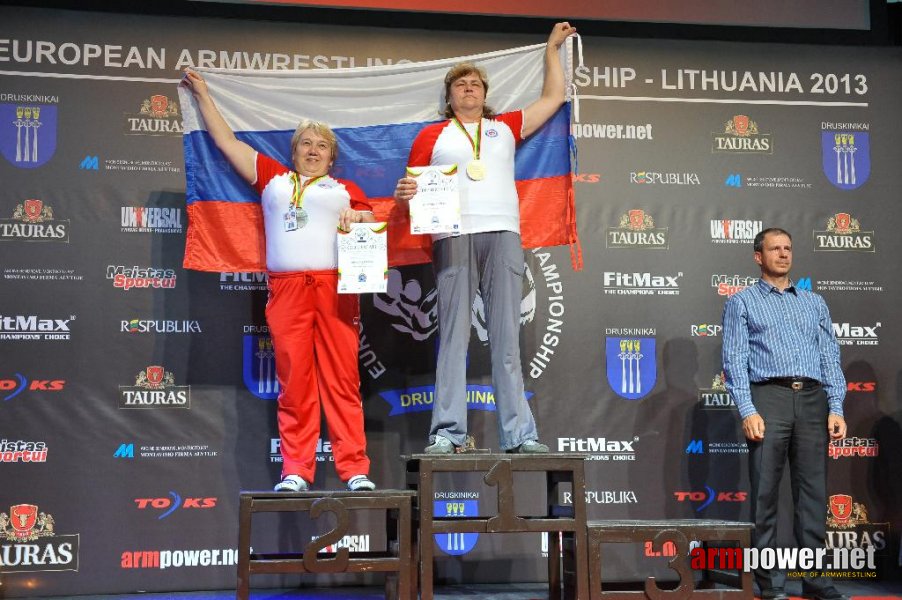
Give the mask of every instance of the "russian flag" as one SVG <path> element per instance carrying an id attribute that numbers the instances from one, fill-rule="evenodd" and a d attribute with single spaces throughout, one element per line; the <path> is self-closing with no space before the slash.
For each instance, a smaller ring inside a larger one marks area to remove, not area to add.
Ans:
<path id="1" fill-rule="evenodd" d="M 356 182 L 372 201 L 377 219 L 389 222 L 389 261 L 394 266 L 430 261 L 431 236 L 411 236 L 407 214 L 395 206 L 392 196 L 397 180 L 403 176 L 410 148 L 421 127 L 440 120 L 444 75 L 451 66 L 466 59 L 485 68 L 489 77 L 488 104 L 499 113 L 525 107 L 540 96 L 543 79 L 545 44 L 490 53 L 424 62 L 348 69 L 289 71 L 201 69 L 215 103 L 239 139 L 290 167 L 290 138 L 302 117 L 327 122 L 339 139 L 339 155 L 331 174 Z M 210 139 L 189 90 L 178 87 L 183 114 L 187 212 L 189 217 L 184 268 L 223 272 L 266 271 L 260 196 L 234 172 Z M 515 174 L 520 199 L 521 233 L 524 248 L 564 245 L 578 248 L 571 168 L 570 137 L 571 41 L 560 48 L 567 81 L 567 101 L 548 123 L 522 143 L 517 152 Z M 577 269 L 581 260 L 577 254 L 573 263 Z"/>

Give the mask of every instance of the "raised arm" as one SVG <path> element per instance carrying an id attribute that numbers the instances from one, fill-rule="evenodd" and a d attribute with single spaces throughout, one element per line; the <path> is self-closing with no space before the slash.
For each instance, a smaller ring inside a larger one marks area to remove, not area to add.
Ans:
<path id="1" fill-rule="evenodd" d="M 556 23 L 546 44 L 543 86 L 541 97 L 524 109 L 524 118 L 522 136 L 527 137 L 540 128 L 558 110 L 565 100 L 565 78 L 559 55 L 559 49 L 568 37 L 576 33 L 576 29 L 567 22 Z"/>
<path id="2" fill-rule="evenodd" d="M 237 139 L 232 130 L 226 122 L 212 100 L 206 82 L 200 74 L 187 68 L 182 84 L 189 88 L 196 100 L 207 130 L 217 147 L 240 176 L 250 183 L 256 180 L 255 151 L 251 146 Z"/>

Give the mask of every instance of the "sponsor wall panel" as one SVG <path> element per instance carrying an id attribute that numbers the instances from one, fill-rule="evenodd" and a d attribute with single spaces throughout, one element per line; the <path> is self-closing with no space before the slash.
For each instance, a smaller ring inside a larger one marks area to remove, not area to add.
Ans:
<path id="1" fill-rule="evenodd" d="M 262 273 L 197 273 L 180 269 L 187 222 L 176 81 L 184 64 L 204 60 L 211 66 L 335 67 L 436 58 L 537 42 L 533 36 L 501 36 L 153 17 L 3 8 L 10 35 L 0 35 L 0 150 L 0 246 L 3 250 L 0 347 L 0 458 L 0 580 L 9 596 L 216 588 L 234 585 L 238 490 L 268 489 L 280 474 L 272 349 L 264 317 L 266 278 Z M 850 386 L 846 404 L 851 439 L 829 456 L 831 506 L 857 506 L 854 523 L 833 518 L 831 543 L 878 545 L 885 561 L 897 555 L 902 493 L 892 472 L 900 456 L 895 267 L 901 252 L 895 231 L 900 215 L 890 173 L 901 160 L 896 102 L 902 91 L 897 50 L 586 38 L 573 131 L 579 146 L 579 173 L 574 176 L 585 270 L 575 273 L 566 247 L 528 250 L 521 313 L 524 380 L 543 440 L 557 451 L 587 452 L 589 518 L 749 518 L 746 458 L 734 407 L 723 386 L 720 361 L 721 313 L 725 298 L 755 280 L 750 240 L 760 228 L 778 224 L 793 232 L 798 284 L 826 296 Z M 428 265 L 392 269 L 386 294 L 362 296 L 360 367 L 373 479 L 382 487 L 403 487 L 401 457 L 424 447 L 433 396 L 437 320 L 434 278 Z M 439 575 L 454 580 L 491 581 L 502 571 L 523 582 L 543 578 L 547 537 L 465 535 L 437 540 Z M 497 448 L 497 428 L 482 304 L 474 303 L 468 375 L 470 426 L 479 447 Z M 445 514 L 491 514 L 496 493 L 478 478 L 458 476 L 437 485 L 436 510 Z M 297 549 L 324 526 L 282 516 L 261 523 L 257 536 L 281 550 Z M 652 549 L 637 547 L 612 558 L 605 576 L 631 580 L 666 570 Z M 346 544 L 385 544 L 378 515 L 364 515 L 354 522 Z M 318 452 L 316 488 L 340 489 L 325 428 Z M 259 578 L 259 585 L 294 585 L 299 577 Z M 39 560 L 25 559 L 23 543 L 40 544 Z M 35 40 L 51 43 L 39 57 Z M 336 577 L 304 578 L 329 585 Z"/>

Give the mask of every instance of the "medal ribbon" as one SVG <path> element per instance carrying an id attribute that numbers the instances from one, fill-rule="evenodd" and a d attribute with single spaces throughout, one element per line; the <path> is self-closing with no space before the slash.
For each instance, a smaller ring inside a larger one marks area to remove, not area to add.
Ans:
<path id="1" fill-rule="evenodd" d="M 455 117 L 451 119 L 455 124 L 465 135 L 473 148 L 473 154 L 474 160 L 479 160 L 481 149 L 482 125 L 482 117 L 479 121 L 475 141 L 462 123 Z"/>
<path id="2" fill-rule="evenodd" d="M 292 197 L 290 204 L 299 210 L 302 206 L 303 200 L 303 196 L 309 186 L 327 176 L 323 175 L 317 177 L 308 179 L 305 183 L 301 181 L 298 173 L 291 171 L 291 180 L 294 186 Z"/>

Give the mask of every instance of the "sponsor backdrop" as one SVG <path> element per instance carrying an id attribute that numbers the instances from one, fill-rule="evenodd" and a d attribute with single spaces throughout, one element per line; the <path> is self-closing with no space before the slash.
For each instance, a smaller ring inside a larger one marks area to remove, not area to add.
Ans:
<path id="1" fill-rule="evenodd" d="M 10 596 L 217 588 L 235 585 L 238 490 L 271 488 L 279 473 L 273 352 L 264 317 L 266 278 L 262 273 L 200 273 L 181 269 L 186 227 L 181 121 L 175 85 L 184 66 L 318 68 L 375 65 L 507 48 L 542 41 L 536 36 L 448 33 L 207 19 L 151 17 L 5 8 L 0 36 L 0 249 L 0 351 L 0 590 Z M 750 240 L 763 226 L 780 225 L 794 233 L 797 283 L 826 296 L 843 353 L 850 439 L 830 448 L 829 506 L 824 507 L 832 545 L 876 546 L 885 578 L 898 564 L 902 490 L 892 467 L 902 456 L 898 269 L 902 220 L 895 173 L 902 160 L 898 98 L 902 97 L 902 56 L 897 49 L 584 38 L 584 64 L 577 68 L 573 132 L 580 150 L 575 185 L 585 270 L 573 272 L 567 247 L 528 250 L 521 316 L 525 382 L 542 438 L 557 451 L 587 452 L 590 518 L 748 518 L 746 454 L 734 405 L 724 390 L 720 357 L 721 315 L 724 299 L 756 280 Z M 401 455 L 423 449 L 433 399 L 437 294 L 429 266 L 392 269 L 386 294 L 362 297 L 360 367 L 373 479 L 383 488 L 403 486 Z M 545 536 L 437 535 L 439 574 L 449 581 L 536 580 L 544 577 Z M 498 448 L 483 309 L 476 299 L 469 359 L 470 424 L 480 447 Z M 440 482 L 436 514 L 491 514 L 496 493 L 478 478 L 456 475 Z M 257 550 L 294 550 L 332 524 L 281 514 L 255 528 Z M 630 579 L 662 569 L 669 551 L 648 544 L 609 554 L 605 576 Z M 362 514 L 340 544 L 356 549 L 385 547 L 379 515 Z M 339 489 L 324 430 L 315 487 Z M 368 582 L 343 575 L 304 578 L 316 584 Z M 294 585 L 299 575 L 256 579 L 262 585 Z"/>

